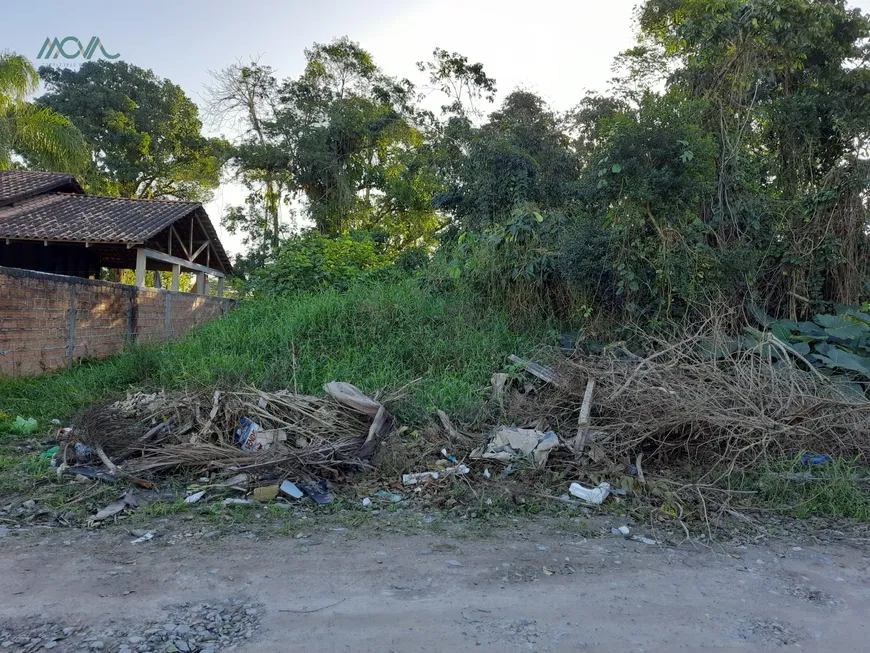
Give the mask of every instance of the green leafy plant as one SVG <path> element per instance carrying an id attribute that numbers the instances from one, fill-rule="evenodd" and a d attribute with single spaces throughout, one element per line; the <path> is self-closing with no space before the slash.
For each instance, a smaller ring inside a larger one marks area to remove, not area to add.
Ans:
<path id="1" fill-rule="evenodd" d="M 753 305 L 748 308 L 759 323 L 813 366 L 826 373 L 844 375 L 862 384 L 870 381 L 870 315 L 852 307 L 840 307 L 836 314 L 819 314 L 814 316 L 811 321 L 775 320 Z M 758 332 L 750 328 L 750 337 Z"/>

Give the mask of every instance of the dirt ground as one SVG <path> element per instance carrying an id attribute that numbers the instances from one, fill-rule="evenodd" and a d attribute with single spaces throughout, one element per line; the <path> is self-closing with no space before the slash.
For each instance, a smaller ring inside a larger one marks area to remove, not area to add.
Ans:
<path id="1" fill-rule="evenodd" d="M 180 622 L 179 614 L 198 605 L 243 604 L 248 615 L 241 641 L 213 649 L 258 652 L 315 651 L 586 651 L 629 652 L 722 650 L 759 651 L 793 648 L 809 651 L 865 650 L 870 630 L 870 552 L 857 541 L 818 545 L 818 539 L 770 541 L 763 545 L 707 548 L 686 543 L 677 548 L 614 537 L 588 538 L 551 529 L 532 519 L 482 536 L 463 537 L 460 531 L 407 535 L 353 527 L 329 527 L 283 535 L 243 533 L 193 535 L 182 531 L 133 546 L 131 533 L 119 526 L 100 532 L 67 529 L 7 535 L 0 540 L 0 633 L 6 632 L 5 652 L 44 650 L 36 635 L 65 626 L 70 636 L 50 644 L 56 651 L 103 650 L 128 652 L 127 635 L 143 633 L 138 650 L 150 650 L 147 635 Z M 180 650 L 160 644 L 154 651 Z"/>

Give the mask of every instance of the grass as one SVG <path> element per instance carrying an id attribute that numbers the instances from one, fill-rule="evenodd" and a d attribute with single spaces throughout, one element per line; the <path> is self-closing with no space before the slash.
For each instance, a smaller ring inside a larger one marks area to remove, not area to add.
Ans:
<path id="1" fill-rule="evenodd" d="M 521 331 L 511 330 L 507 316 L 498 309 L 475 306 L 457 294 L 434 295 L 409 282 L 355 287 L 346 293 L 330 292 L 302 298 L 277 298 L 247 301 L 223 319 L 206 324 L 175 343 L 158 347 L 134 347 L 105 361 L 86 361 L 69 370 L 34 378 L 0 380 L 0 441 L 17 439 L 3 429 L 18 415 L 37 418 L 43 430 L 50 418 L 64 418 L 74 410 L 132 388 L 189 387 L 250 383 L 266 389 L 287 388 L 320 395 L 324 382 L 338 379 L 356 384 L 365 392 L 409 386 L 398 414 L 407 421 L 420 419 L 438 407 L 461 419 L 475 413 L 493 372 L 504 368 L 508 354 L 527 352 L 543 342 L 554 342 L 556 331 L 547 325 Z"/>
<path id="2" fill-rule="evenodd" d="M 826 465 L 802 466 L 797 460 L 766 472 L 759 478 L 760 498 L 765 504 L 798 518 L 817 516 L 850 518 L 865 522 L 870 521 L 870 486 L 860 480 L 868 477 L 867 468 L 859 466 L 856 461 L 837 459 Z M 787 475 L 801 474 L 807 476 L 807 480 L 797 480 Z"/>

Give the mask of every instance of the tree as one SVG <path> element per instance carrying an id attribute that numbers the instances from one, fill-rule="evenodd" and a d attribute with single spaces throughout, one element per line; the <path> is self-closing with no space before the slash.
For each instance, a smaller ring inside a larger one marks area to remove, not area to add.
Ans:
<path id="1" fill-rule="evenodd" d="M 571 147 L 561 117 L 549 109 L 541 98 L 528 91 L 517 90 L 507 96 L 499 110 L 492 113 L 485 124 L 476 129 L 467 121 L 452 119 L 439 135 L 441 157 L 440 168 L 448 188 L 434 198 L 438 207 L 453 214 L 467 229 L 478 230 L 490 224 L 510 219 L 513 209 L 525 203 L 531 203 L 543 209 L 564 207 L 571 202 L 572 185 L 579 173 L 579 162 Z"/>
<path id="2" fill-rule="evenodd" d="M 316 44 L 305 52 L 307 64 L 300 78 L 287 80 L 281 85 L 275 119 L 269 129 L 288 157 L 294 189 L 305 196 L 307 212 L 321 234 L 337 235 L 353 229 L 392 231 L 392 245 L 401 249 L 431 235 L 439 223 L 430 202 L 435 178 L 418 165 L 413 152 L 422 144 L 422 135 L 415 125 L 414 89 L 410 81 L 390 78 L 378 68 L 367 51 L 345 37 L 328 44 Z"/>
<path id="3" fill-rule="evenodd" d="M 226 155 L 227 145 L 223 140 L 203 137 L 197 106 L 171 81 L 159 78 L 152 72 L 121 61 L 111 62 L 102 60 L 83 63 L 78 70 L 43 67 L 39 70 L 48 91 L 38 101 L 40 105 L 66 114 L 94 146 L 94 167 L 99 191 L 130 198 L 163 198 L 206 201 L 219 183 L 220 171 Z"/>
<path id="4" fill-rule="evenodd" d="M 91 149 L 84 137 L 69 119 L 49 109 L 27 102 L 26 98 L 37 89 L 39 81 L 37 71 L 25 57 L 11 53 L 0 53 L 0 169 L 7 169 L 13 166 L 16 157 L 20 157 L 29 168 L 63 172 L 81 173 L 87 165 Z"/>
<path id="5" fill-rule="evenodd" d="M 212 71 L 213 84 L 207 88 L 208 110 L 219 126 L 228 122 L 240 135 L 240 142 L 233 148 L 232 158 L 243 181 L 249 187 L 262 186 L 263 210 L 269 223 L 270 240 L 268 245 L 273 251 L 277 249 L 282 228 L 280 221 L 280 206 L 290 185 L 289 171 L 290 165 L 285 152 L 276 146 L 266 128 L 273 121 L 277 99 L 277 84 L 272 68 L 255 60 L 246 65 L 239 63 L 217 72 Z M 238 228 L 245 229 L 241 221 Z"/>

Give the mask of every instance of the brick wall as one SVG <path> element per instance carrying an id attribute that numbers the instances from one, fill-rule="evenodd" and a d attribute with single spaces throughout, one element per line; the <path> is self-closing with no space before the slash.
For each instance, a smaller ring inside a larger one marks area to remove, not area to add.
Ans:
<path id="1" fill-rule="evenodd" d="M 175 338 L 189 328 L 224 314 L 232 307 L 234 300 L 118 284 L 10 268 L 0 267 L 0 375 L 9 376 L 33 375 L 68 366 L 82 357 L 101 358 L 119 351 L 130 341 L 154 343 Z"/>

